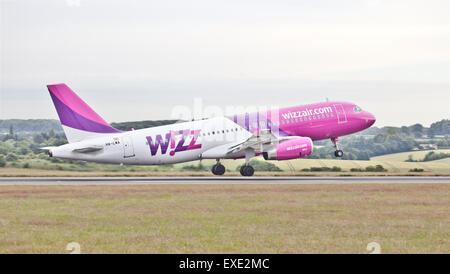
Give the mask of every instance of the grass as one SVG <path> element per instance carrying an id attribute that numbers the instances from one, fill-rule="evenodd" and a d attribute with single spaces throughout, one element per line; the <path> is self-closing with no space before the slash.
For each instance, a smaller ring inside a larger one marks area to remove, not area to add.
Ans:
<path id="1" fill-rule="evenodd" d="M 446 162 L 439 162 L 435 161 L 427 162 L 398 162 L 393 160 L 389 161 L 374 159 L 370 161 L 333 159 L 312 159 L 303 158 L 287 161 L 270 161 L 285 172 L 273 172 L 274 175 L 282 176 L 303 174 L 310 175 L 319 175 L 324 174 L 324 172 L 310 173 L 301 172 L 302 169 L 314 167 L 325 167 L 332 168 L 336 166 L 340 167 L 348 175 L 362 175 L 362 173 L 356 172 L 347 172 L 352 168 L 360 168 L 364 169 L 369 166 L 381 165 L 389 171 L 386 173 L 375 173 L 379 175 L 392 175 L 407 174 L 410 169 L 416 168 L 426 170 L 421 175 L 450 175 L 450 165 Z M 244 160 L 241 159 L 237 160 L 221 160 L 222 164 L 224 164 L 227 170 L 227 176 L 230 171 L 235 171 L 237 167 L 243 164 Z M 173 171 L 181 169 L 183 166 L 197 164 L 198 161 L 194 162 L 181 163 L 174 165 Z M 202 164 L 206 167 L 212 166 L 216 161 L 214 160 L 202 160 Z M 265 160 L 261 157 L 257 157 L 258 160 L 263 161 Z M 255 172 L 255 175 L 261 174 L 261 172 Z"/>
<path id="2" fill-rule="evenodd" d="M 29 169 L 17 168 L 11 168 L 0 168 L 0 177 L 129 177 L 152 176 L 211 176 L 210 172 L 202 171 L 188 171 L 184 172 L 172 170 L 162 171 L 154 171 L 150 170 L 146 171 L 131 171 L 127 170 L 110 172 L 112 171 L 78 171 L 56 170 L 51 170 L 28 168 Z M 231 174 L 237 175 L 237 172 Z"/>
<path id="3" fill-rule="evenodd" d="M 432 151 L 436 153 L 450 153 L 450 149 L 439 149 L 437 150 L 426 150 L 416 151 L 397 153 L 382 155 L 383 156 L 372 157 L 371 160 L 380 161 L 388 161 L 399 162 L 403 162 L 407 160 L 409 155 L 412 155 L 414 160 L 422 160 L 425 156 L 427 154 Z"/>
<path id="4" fill-rule="evenodd" d="M 21 168 L 11 168 L 0 168 L 0 177 L 156 177 L 160 176 L 167 177 L 174 176 L 172 177 L 183 176 L 187 177 L 202 176 L 213 176 L 210 171 L 182 171 L 178 170 L 156 171 L 118 171 L 114 172 L 104 171 L 80 171 L 48 170 L 29 168 L 25 169 Z M 254 176 L 329 176 L 448 176 L 450 173 L 442 172 L 424 171 L 426 172 L 411 172 L 407 170 L 404 172 L 351 172 L 345 171 L 337 172 L 319 171 L 321 172 L 298 171 L 267 172 L 259 171 L 255 172 Z M 239 172 L 234 170 L 229 170 L 227 165 L 226 176 L 241 176 Z"/>
<path id="5" fill-rule="evenodd" d="M 15 168 L 11 163 L 6 167 L 0 169 L 0 176 L 192 176 L 196 175 L 201 176 L 209 176 L 212 174 L 207 170 L 217 161 L 213 160 L 202 160 L 202 164 L 206 169 L 202 171 L 186 170 L 186 167 L 198 165 L 198 161 L 189 162 L 172 165 L 154 166 L 134 166 L 104 165 L 93 163 L 85 163 L 84 166 L 68 163 L 64 163 L 58 159 L 52 158 L 53 162 L 42 159 L 24 159 L 17 162 Z M 334 175 L 365 175 L 359 172 L 350 172 L 351 169 L 364 169 L 369 166 L 382 165 L 389 172 L 379 173 L 375 173 L 378 175 L 413 175 L 408 170 L 423 169 L 422 175 L 450 175 L 450 158 L 440 160 L 425 162 L 405 162 L 409 155 L 413 155 L 413 159 L 422 159 L 430 151 L 414 151 L 373 157 L 370 161 L 333 159 L 312 159 L 304 158 L 286 161 L 269 161 L 284 171 L 267 173 L 258 171 L 254 175 L 265 175 L 284 176 L 304 174 L 305 175 L 325 175 L 324 172 L 302 172 L 303 169 L 309 169 L 313 167 L 331 168 L 335 166 L 340 167 L 343 173 Z M 236 168 L 244 163 L 243 159 L 233 160 L 226 159 L 221 161 L 225 166 L 227 170 L 227 175 L 239 175 Z M 438 153 L 441 152 L 450 153 L 450 149 L 443 149 L 439 150 L 433 150 Z M 24 164 L 28 164 L 30 168 L 23 168 Z M 260 161 L 265 161 L 260 157 L 255 158 Z"/>
<path id="6" fill-rule="evenodd" d="M 74 241 L 80 244 L 82 253 L 366 253 L 366 244 L 374 241 L 380 243 L 382 253 L 450 253 L 450 221 L 448 214 L 450 203 L 450 184 L 422 184 L 290 185 L 159 185 L 97 186 L 0 186 L 0 253 L 69 253 L 65 249 L 67 244 Z"/>
<path id="7" fill-rule="evenodd" d="M 442 159 L 433 161 L 435 163 L 445 163 L 450 165 L 450 158 L 446 158 Z"/>

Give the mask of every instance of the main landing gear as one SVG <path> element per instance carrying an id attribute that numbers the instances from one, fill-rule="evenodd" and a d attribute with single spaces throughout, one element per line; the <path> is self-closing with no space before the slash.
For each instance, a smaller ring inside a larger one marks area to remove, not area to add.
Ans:
<path id="1" fill-rule="evenodd" d="M 246 158 L 245 163 L 240 169 L 240 174 L 243 176 L 253 176 L 254 174 L 254 169 L 253 167 L 249 165 L 249 160 L 250 158 L 255 156 L 254 153 L 246 153 Z M 216 164 L 212 166 L 211 170 L 214 175 L 222 175 L 224 174 L 226 170 L 224 166 L 221 164 L 220 163 L 220 159 L 216 159 L 217 163 Z"/>
<path id="2" fill-rule="evenodd" d="M 254 153 L 255 152 L 246 152 L 245 157 L 245 164 L 240 168 L 240 172 L 242 176 L 253 176 L 254 172 L 254 168 L 253 167 L 249 165 L 249 162 L 250 158 L 255 156 Z"/>
<path id="3" fill-rule="evenodd" d="M 335 148 L 336 149 L 334 153 L 335 157 L 342 157 L 344 153 L 343 152 L 340 148 L 338 142 L 338 137 L 334 137 L 332 138 L 331 139 L 331 140 Z"/>
<path id="4" fill-rule="evenodd" d="M 218 161 L 221 159 L 217 159 L 217 163 L 216 164 L 212 166 L 211 170 L 214 175 L 222 175 L 224 174 L 226 170 L 224 166 Z"/>
<path id="5" fill-rule="evenodd" d="M 242 167 L 241 165 L 240 172 L 242 176 L 252 176 L 254 173 L 254 168 L 252 166 L 248 165 L 243 165 Z"/>

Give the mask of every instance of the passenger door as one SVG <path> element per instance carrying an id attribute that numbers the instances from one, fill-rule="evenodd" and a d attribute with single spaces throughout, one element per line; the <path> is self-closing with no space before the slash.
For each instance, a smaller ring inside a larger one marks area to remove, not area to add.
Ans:
<path id="1" fill-rule="evenodd" d="M 133 143 L 131 137 L 129 136 L 125 136 L 121 138 L 123 139 L 122 140 L 124 151 L 124 158 L 134 157 L 135 156 Z"/>
<path id="2" fill-rule="evenodd" d="M 338 120 L 338 124 L 342 124 L 347 123 L 347 119 L 346 114 L 344 108 L 342 104 L 335 104 L 334 106 Z"/>

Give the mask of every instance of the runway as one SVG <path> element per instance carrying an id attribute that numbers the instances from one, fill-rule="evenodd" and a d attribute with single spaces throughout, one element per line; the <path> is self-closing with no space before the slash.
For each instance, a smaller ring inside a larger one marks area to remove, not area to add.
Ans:
<path id="1" fill-rule="evenodd" d="M 213 184 L 217 185 L 236 184 L 324 184 L 388 184 L 411 183 L 450 183 L 450 177 L 439 177 L 397 176 L 380 176 L 358 177 L 263 177 L 228 177 L 223 177 L 0 177 L 0 186 L 21 185 L 125 185 L 140 184 L 144 185 L 177 184 L 203 184 L 208 185 Z"/>

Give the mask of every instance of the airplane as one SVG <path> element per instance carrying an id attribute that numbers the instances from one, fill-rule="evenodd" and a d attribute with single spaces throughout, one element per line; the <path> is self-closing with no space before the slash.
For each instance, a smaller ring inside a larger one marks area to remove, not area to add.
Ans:
<path id="1" fill-rule="evenodd" d="M 47 86 L 66 136 L 68 143 L 60 146 L 41 148 L 46 150 L 50 157 L 105 163 L 127 165 L 160 165 L 207 159 L 217 159 L 211 170 L 214 175 L 223 175 L 227 169 L 220 163 L 220 159 L 246 159 L 240 170 L 241 176 L 252 176 L 255 169 L 248 163 L 251 158 L 261 156 L 266 160 L 289 160 L 309 156 L 313 149 L 313 141 L 330 139 L 335 148 L 335 157 L 342 157 L 343 153 L 338 142 L 339 137 L 358 132 L 368 128 L 376 122 L 374 115 L 349 102 L 332 101 L 277 109 L 190 121 L 155 127 L 136 130 L 122 131 L 112 127 L 65 84 L 53 84 Z"/>

